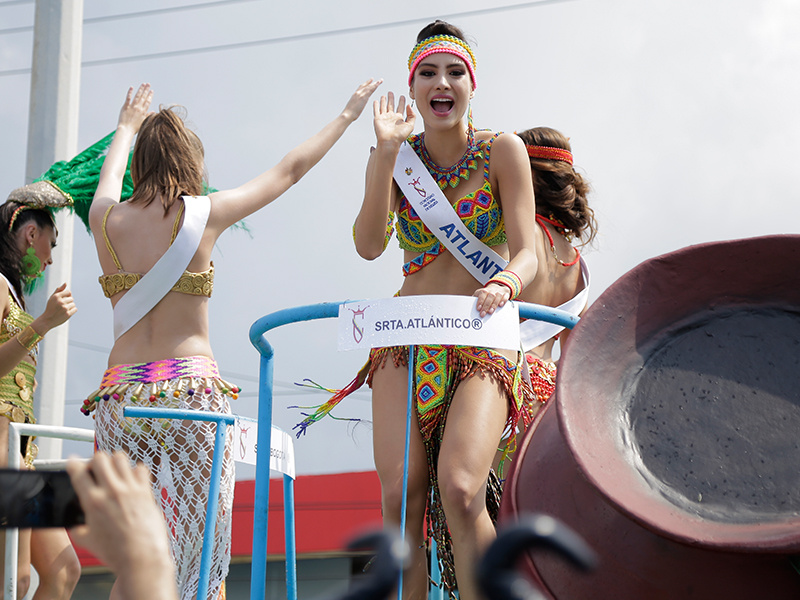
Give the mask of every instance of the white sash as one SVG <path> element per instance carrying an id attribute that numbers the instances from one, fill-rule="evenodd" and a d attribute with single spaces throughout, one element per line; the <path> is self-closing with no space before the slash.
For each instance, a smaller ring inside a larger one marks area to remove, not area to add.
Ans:
<path id="1" fill-rule="evenodd" d="M 1 277 L 5 280 L 10 293 L 16 302 L 20 309 L 23 305 L 14 288 L 11 283 L 8 279 L 4 274 L 0 273 L 0 277 Z"/>
<path id="2" fill-rule="evenodd" d="M 476 238 L 459 217 L 412 147 L 405 141 L 401 146 L 394 168 L 394 178 L 404 195 L 425 225 L 474 278 L 483 285 L 492 277 L 505 268 L 508 262 L 485 244 Z"/>
<path id="3" fill-rule="evenodd" d="M 529 319 L 520 324 L 520 337 L 523 350 L 527 351 L 540 345 L 562 331 L 565 327 L 555 324 Z M 577 317 L 588 303 L 588 295 L 590 283 L 590 276 L 588 267 L 581 256 L 580 261 L 581 272 L 584 285 L 583 289 L 570 300 L 557 307 Z"/>
<path id="4" fill-rule="evenodd" d="M 151 269 L 121 298 L 114 308 L 114 332 L 115 340 L 119 338 L 147 314 L 172 288 L 187 268 L 199 245 L 210 213 L 210 200 L 206 195 L 196 197 L 184 197 L 185 214 L 183 224 L 174 242 Z"/>

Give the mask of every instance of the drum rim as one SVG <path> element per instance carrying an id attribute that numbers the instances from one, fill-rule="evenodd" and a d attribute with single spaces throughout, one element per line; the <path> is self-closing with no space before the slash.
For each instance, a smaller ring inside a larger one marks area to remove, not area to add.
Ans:
<path id="1" fill-rule="evenodd" d="M 783 303 L 800 307 L 800 292 L 787 282 L 786 269 L 800 269 L 800 235 L 781 235 L 696 245 L 651 259 L 634 268 L 609 287 L 590 308 L 574 330 L 560 362 L 556 388 L 558 419 L 562 434 L 581 472 L 613 506 L 643 526 L 683 543 L 706 547 L 796 552 L 800 549 L 800 517 L 753 523 L 740 523 L 713 521 L 682 510 L 646 486 L 644 478 L 624 459 L 615 402 L 624 383 L 622 379 L 637 359 L 636 352 L 666 329 L 665 325 L 651 321 L 654 314 L 668 314 L 689 319 L 698 305 L 707 310 L 705 303 L 748 306 Z M 598 382 L 613 383 L 616 389 L 602 389 Z M 667 289 L 678 290 L 672 299 L 664 296 Z M 782 256 L 782 261 L 765 260 L 772 256 Z"/>

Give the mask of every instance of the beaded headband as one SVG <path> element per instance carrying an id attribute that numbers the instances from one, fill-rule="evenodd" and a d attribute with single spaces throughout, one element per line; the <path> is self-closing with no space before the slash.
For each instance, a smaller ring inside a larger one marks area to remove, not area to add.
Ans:
<path id="1" fill-rule="evenodd" d="M 466 65 L 471 77 L 473 90 L 477 88 L 476 75 L 475 77 L 476 63 L 475 56 L 467 43 L 459 38 L 454 36 L 444 35 L 437 35 L 423 40 L 415 46 L 410 55 L 408 61 L 409 73 L 408 84 L 411 86 L 414 74 L 416 69 L 422 60 L 431 54 L 440 53 L 446 53 L 451 54 L 463 60 Z"/>
<path id="2" fill-rule="evenodd" d="M 563 161 L 571 165 L 573 164 L 573 157 L 571 152 L 565 149 L 545 146 L 526 145 L 527 152 L 529 157 L 542 159 Z"/>

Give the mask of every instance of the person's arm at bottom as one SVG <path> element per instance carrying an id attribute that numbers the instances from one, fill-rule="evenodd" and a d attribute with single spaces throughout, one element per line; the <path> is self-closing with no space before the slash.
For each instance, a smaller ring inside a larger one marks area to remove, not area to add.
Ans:
<path id="1" fill-rule="evenodd" d="M 88 549 L 107 565 L 119 577 L 116 586 L 127 600 L 177 600 L 178 596 L 175 580 L 175 569 L 171 555 L 165 522 L 151 491 L 148 470 L 143 464 L 131 469 L 129 459 L 122 453 L 109 454 L 98 453 L 87 463 L 71 459 L 67 468 L 86 517 L 86 524 L 70 530 L 75 541 Z"/>

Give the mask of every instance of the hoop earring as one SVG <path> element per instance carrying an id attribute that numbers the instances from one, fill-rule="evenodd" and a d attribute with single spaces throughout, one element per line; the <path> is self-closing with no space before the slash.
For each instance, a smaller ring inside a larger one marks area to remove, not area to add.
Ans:
<path id="1" fill-rule="evenodd" d="M 33 279 L 37 277 L 41 274 L 42 264 L 35 252 L 34 246 L 29 246 L 25 255 L 21 258 L 20 265 L 20 271 L 22 275 L 29 279 Z"/>

